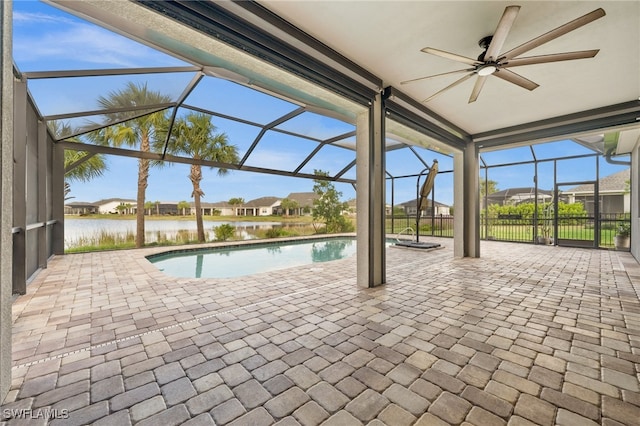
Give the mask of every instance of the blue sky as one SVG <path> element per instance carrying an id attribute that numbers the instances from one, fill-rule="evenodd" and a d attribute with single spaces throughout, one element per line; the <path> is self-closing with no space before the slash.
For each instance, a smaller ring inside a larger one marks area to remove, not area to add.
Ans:
<path id="1" fill-rule="evenodd" d="M 39 71 L 187 65 L 180 61 L 37 1 L 18 0 L 14 2 L 14 57 L 20 71 Z M 166 75 L 44 80 L 30 80 L 29 87 L 43 115 L 97 109 L 97 96 L 108 96 L 109 91 L 122 89 L 128 81 L 145 82 L 152 89 L 176 98 L 194 75 L 187 73 Z M 263 124 L 294 110 L 297 106 L 220 79 L 207 77 L 188 98 L 186 103 Z M 312 191 L 313 180 L 237 171 L 232 171 L 220 178 L 216 170 L 204 169 L 202 185 L 205 195 L 203 202 L 213 202 L 238 197 L 248 200 L 264 196 L 284 197 L 291 192 Z M 107 160 L 109 169 L 104 176 L 87 183 L 71 183 L 73 201 L 93 201 L 103 198 L 118 197 L 136 199 L 137 159 L 108 156 Z M 315 142 L 269 131 L 247 161 L 247 165 L 292 170 L 317 146 Z M 162 169 L 152 169 L 147 190 L 147 200 L 174 201 L 191 200 L 191 184 L 187 177 L 189 165 L 176 164 Z M 323 139 L 353 130 L 352 125 L 310 113 L 305 114 L 282 125 L 280 129 L 298 132 Z M 497 181 L 499 189 L 533 186 L 533 165 L 490 168 L 489 179 Z M 337 173 L 354 158 L 353 152 L 341 148 L 325 147 L 301 172 L 312 173 L 315 168 Z M 246 152 L 260 128 L 221 119 L 213 119 L 218 130 L 226 133 L 231 144 L 236 145 L 241 156 Z M 418 174 L 425 165 L 408 150 L 391 151 L 386 157 L 387 169 L 394 176 Z M 595 179 L 594 158 L 560 162 L 558 182 L 570 182 Z M 537 159 L 557 156 L 587 154 L 588 150 L 573 143 L 563 142 L 535 146 Z M 510 163 L 532 159 L 529 147 L 481 154 L 488 164 Z M 453 204 L 453 185 L 452 172 L 438 175 L 434 190 L 436 200 L 449 205 Z M 415 199 L 416 177 L 394 180 L 394 203 Z M 417 152 L 429 166 L 437 158 L 441 171 L 452 170 L 452 159 L 417 147 Z M 553 185 L 553 163 L 541 163 L 539 167 L 540 189 L 551 189 Z M 602 158 L 600 164 L 600 177 L 615 173 L 625 167 L 607 164 Z M 355 197 L 355 191 L 350 184 L 335 183 L 344 200 Z M 391 202 L 391 180 L 387 185 L 387 201 Z M 345 176 L 355 179 L 355 167 Z M 84 124 L 81 120 L 69 121 L 74 126 Z"/>

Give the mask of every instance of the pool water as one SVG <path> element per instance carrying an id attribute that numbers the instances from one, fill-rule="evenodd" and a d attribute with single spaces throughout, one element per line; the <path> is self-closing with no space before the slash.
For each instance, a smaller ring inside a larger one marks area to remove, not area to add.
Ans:
<path id="1" fill-rule="evenodd" d="M 225 278 L 241 276 L 298 266 L 341 259 L 354 255 L 356 251 L 356 238 L 326 238 L 321 240 L 290 241 L 277 243 L 270 243 L 203 249 L 164 253 L 147 257 L 158 269 L 171 276 L 193 278 Z"/>

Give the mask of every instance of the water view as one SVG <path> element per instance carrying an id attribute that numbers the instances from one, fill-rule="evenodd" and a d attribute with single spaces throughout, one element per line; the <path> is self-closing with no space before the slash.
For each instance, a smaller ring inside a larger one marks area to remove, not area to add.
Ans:
<path id="1" fill-rule="evenodd" d="M 70 217 L 65 217 L 65 249 L 86 245 L 87 241 L 100 239 L 101 235 L 107 234 L 119 240 L 124 240 L 129 236 L 135 235 L 136 225 L 135 219 L 81 219 Z M 196 232 L 196 220 L 160 220 L 146 219 L 145 224 L 145 240 L 146 244 L 175 240 L 194 240 Z M 205 236 L 207 240 L 215 240 L 213 228 L 225 224 L 231 224 L 235 229 L 234 240 L 245 240 L 257 238 L 256 234 L 259 230 L 264 231 L 275 228 L 294 228 L 302 225 L 296 224 L 273 222 L 227 221 L 204 221 Z"/>

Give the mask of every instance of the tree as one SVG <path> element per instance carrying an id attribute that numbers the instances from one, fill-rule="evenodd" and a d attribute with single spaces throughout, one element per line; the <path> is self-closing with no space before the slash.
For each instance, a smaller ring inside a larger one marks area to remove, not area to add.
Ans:
<path id="1" fill-rule="evenodd" d="M 406 212 L 404 208 L 400 206 L 394 206 L 393 210 L 393 214 L 396 216 L 405 216 L 406 214 Z"/>
<path id="2" fill-rule="evenodd" d="M 499 191 L 498 186 L 497 188 L 498 182 L 491 180 L 485 180 L 485 179 L 481 177 L 480 180 L 480 193 L 481 197 L 494 193 Z"/>
<path id="3" fill-rule="evenodd" d="M 299 206 L 298 202 L 296 200 L 288 199 L 290 198 L 286 198 L 281 201 L 281 206 L 283 210 L 284 214 L 284 216 L 289 216 L 289 211 L 297 209 Z"/>
<path id="4" fill-rule="evenodd" d="M 182 211 L 182 216 L 184 216 L 186 215 L 185 210 L 186 212 L 186 209 L 190 208 L 190 203 L 186 201 L 181 201 L 177 204 L 177 208 Z"/>
<path id="5" fill-rule="evenodd" d="M 151 216 L 152 214 L 152 209 L 154 205 L 153 202 L 149 201 L 145 201 L 144 206 L 145 210 L 149 211 L 148 212 L 148 215 Z"/>
<path id="6" fill-rule="evenodd" d="M 228 203 L 233 206 L 234 206 L 234 215 L 237 216 L 237 210 L 236 206 L 244 204 L 245 200 L 242 198 L 236 197 L 238 198 L 233 198 L 229 199 Z"/>
<path id="7" fill-rule="evenodd" d="M 203 113 L 191 113 L 175 122 L 171 138 L 171 151 L 189 156 L 195 160 L 205 160 L 226 163 L 234 163 L 239 161 L 237 147 L 229 144 L 228 138 L 225 133 L 216 133 L 217 129 L 213 124 L 210 117 Z M 205 241 L 201 207 L 201 197 L 205 195 L 200 186 L 202 175 L 201 164 L 191 164 L 189 177 L 193 186 L 192 196 L 194 200 L 198 240 L 200 243 Z M 218 175 L 223 176 L 229 171 L 225 168 L 218 168 Z"/>
<path id="8" fill-rule="evenodd" d="M 152 146 L 160 146 L 164 141 L 159 130 L 167 128 L 167 115 L 165 111 L 156 112 L 125 121 L 133 114 L 125 109 L 133 106 L 165 104 L 171 102 L 171 98 L 158 92 L 148 90 L 146 84 L 136 84 L 130 81 L 123 90 L 109 92 L 107 97 L 98 97 L 98 103 L 102 109 L 106 111 L 107 120 L 105 124 L 113 123 L 113 125 L 91 133 L 93 139 L 118 147 L 123 146 L 138 147 L 141 152 L 150 152 Z M 136 247 L 143 247 L 145 235 L 144 208 L 150 167 L 151 163 L 149 159 L 140 158 L 138 162 L 137 196 L 136 203 Z"/>
<path id="9" fill-rule="evenodd" d="M 319 196 L 313 201 L 314 207 L 312 215 L 313 219 L 323 221 L 325 225 L 327 233 L 345 232 L 352 228 L 352 224 L 347 221 L 342 212 L 348 209 L 348 203 L 339 201 L 342 193 L 336 190 L 332 182 L 325 179 L 315 179 L 314 182 L 313 192 Z M 326 177 L 329 174 L 320 170 L 313 170 L 316 176 Z"/>
<path id="10" fill-rule="evenodd" d="M 65 201 L 74 197 L 67 197 L 71 190 L 70 183 L 75 181 L 78 182 L 87 182 L 92 179 L 102 176 L 108 168 L 104 154 L 96 154 L 83 151 L 70 150 L 66 149 L 64 153 L 65 183 Z M 57 139 L 61 139 L 68 135 L 72 135 L 75 132 L 70 125 L 53 120 L 49 124 L 50 128 Z M 80 139 L 76 137 L 66 139 L 66 141 L 80 143 Z"/>
<path id="11" fill-rule="evenodd" d="M 213 228 L 215 236 L 217 241 L 226 241 L 234 235 L 235 231 L 235 227 L 229 224 L 223 224 Z"/>

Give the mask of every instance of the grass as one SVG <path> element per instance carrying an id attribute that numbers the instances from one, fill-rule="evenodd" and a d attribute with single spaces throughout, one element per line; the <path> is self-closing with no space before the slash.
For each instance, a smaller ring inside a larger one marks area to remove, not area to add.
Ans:
<path id="1" fill-rule="evenodd" d="M 510 225 L 506 226 L 494 225 L 489 228 L 489 236 L 497 240 L 516 241 L 533 241 L 534 235 L 534 228 L 529 225 Z M 577 225 L 563 225 L 559 227 L 557 239 L 574 240 L 593 241 L 595 237 L 594 227 Z M 601 229 L 600 234 L 600 246 L 605 247 L 612 247 L 616 231 L 613 229 Z M 481 227 L 481 237 L 485 239 L 485 227 Z"/>
<path id="2" fill-rule="evenodd" d="M 487 238 L 501 241 L 534 242 L 534 229 L 532 225 L 517 225 L 513 224 L 505 225 L 495 225 L 489 226 L 488 231 L 483 223 L 480 227 L 481 239 Z M 595 233 L 592 226 L 578 225 L 563 225 L 559 226 L 557 239 L 574 240 L 593 241 Z M 404 230 L 408 227 L 415 229 L 415 219 L 409 220 L 404 218 L 395 220 L 393 230 L 391 225 L 391 221 L 387 219 L 387 224 L 386 232 L 390 234 L 396 234 Z M 600 234 L 600 247 L 614 247 L 614 238 L 617 232 L 615 227 L 603 225 Z M 444 221 L 440 223 L 436 220 L 433 235 L 440 237 L 453 237 L 453 223 L 450 221 Z M 420 228 L 420 236 L 428 236 L 432 235 L 431 218 L 421 219 Z M 406 235 L 412 235 L 408 231 L 402 233 Z"/>
<path id="3" fill-rule="evenodd" d="M 65 253 L 75 253 L 127 249 L 135 248 L 135 232 L 129 232 L 123 234 L 101 229 L 68 243 Z M 300 236 L 313 235 L 317 233 L 309 217 L 301 225 L 284 228 L 257 229 L 253 232 L 252 237 L 260 239 L 293 236 Z M 162 231 L 155 231 L 155 241 L 145 244 L 145 247 L 164 246 L 171 246 L 198 243 L 196 230 L 178 230 L 175 234 Z M 209 226 L 205 223 L 205 241 L 209 242 L 216 241 L 215 227 Z M 236 221 L 267 222 L 272 222 L 281 217 L 266 217 L 268 219 L 252 220 L 256 218 L 264 218 L 264 217 L 241 217 Z M 292 217 L 287 220 L 277 220 L 282 223 L 300 223 L 299 217 Z M 233 231 L 233 235 L 225 240 L 229 241 L 245 239 Z M 111 219 L 111 216 L 117 216 L 120 220 L 125 215 L 95 215 L 91 218 L 99 218 L 98 216 Z M 187 216 L 185 220 L 195 220 L 195 218 Z M 228 221 L 227 216 L 218 219 Z M 128 219 L 136 218 L 132 216 Z"/>
<path id="4" fill-rule="evenodd" d="M 135 234 L 131 232 L 128 232 L 124 235 L 117 233 L 112 233 L 102 229 L 96 231 L 92 234 L 83 236 L 77 240 L 69 247 L 65 249 L 65 253 L 73 253 L 93 251 L 111 250 L 133 248 L 135 247 Z"/>

